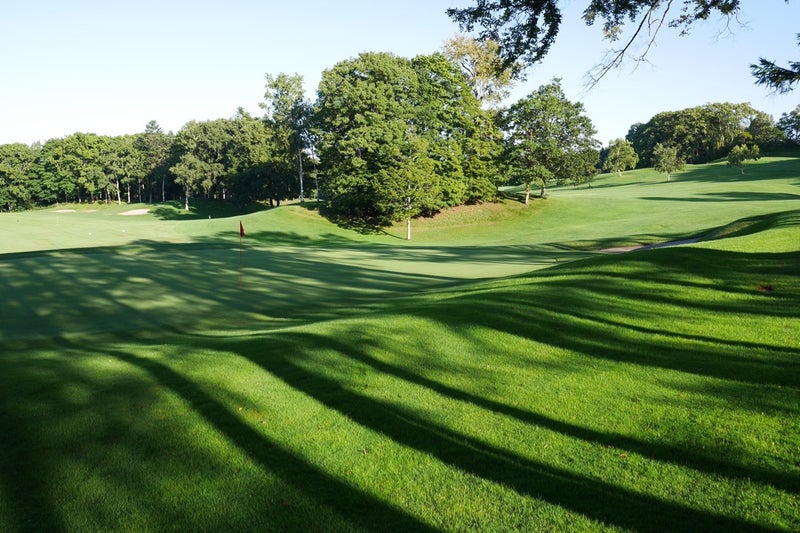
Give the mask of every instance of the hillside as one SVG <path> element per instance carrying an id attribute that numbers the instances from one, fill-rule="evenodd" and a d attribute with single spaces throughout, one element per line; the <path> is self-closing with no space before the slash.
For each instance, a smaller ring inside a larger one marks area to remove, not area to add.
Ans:
<path id="1" fill-rule="evenodd" d="M 234 217 L 206 205 L 187 215 L 173 206 L 75 206 L 0 216 L 0 295 L 5 303 L 0 324 L 0 448 L 0 530 L 270 530 L 389 531 L 592 530 L 800 530 L 800 326 L 800 159 L 767 158 L 747 167 L 745 176 L 721 164 L 689 167 L 668 183 L 650 170 L 600 177 L 589 187 L 556 190 L 527 209 L 515 201 L 463 208 L 415 222 L 412 242 L 401 227 L 367 235 L 332 226 L 310 206 L 293 205 Z M 611 255 L 602 249 L 691 238 L 694 244 Z M 240 257 L 238 221 L 247 231 Z"/>

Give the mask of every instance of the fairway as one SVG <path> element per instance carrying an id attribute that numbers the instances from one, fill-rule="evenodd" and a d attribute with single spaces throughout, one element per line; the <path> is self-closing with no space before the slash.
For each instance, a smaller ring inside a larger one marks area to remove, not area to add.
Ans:
<path id="1" fill-rule="evenodd" d="M 525 208 L 510 189 L 502 203 L 463 207 L 413 222 L 413 241 L 405 241 L 405 225 L 364 234 L 339 227 L 320 216 L 314 202 L 240 214 L 201 201 L 187 214 L 177 204 L 71 205 L 0 216 L 0 403 L 0 531 L 459 531 L 800 530 L 800 158 L 764 158 L 747 166 L 746 175 L 721 163 L 686 167 L 669 181 L 650 169 L 600 176 L 589 186 L 559 188 Z M 694 244 L 612 254 L 604 250 L 684 240 Z"/>

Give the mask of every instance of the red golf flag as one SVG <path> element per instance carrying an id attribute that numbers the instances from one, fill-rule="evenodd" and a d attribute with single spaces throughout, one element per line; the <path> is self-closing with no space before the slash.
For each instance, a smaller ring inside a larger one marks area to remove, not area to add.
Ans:
<path id="1" fill-rule="evenodd" d="M 245 232 L 242 224 L 240 221 L 240 238 L 245 236 Z"/>

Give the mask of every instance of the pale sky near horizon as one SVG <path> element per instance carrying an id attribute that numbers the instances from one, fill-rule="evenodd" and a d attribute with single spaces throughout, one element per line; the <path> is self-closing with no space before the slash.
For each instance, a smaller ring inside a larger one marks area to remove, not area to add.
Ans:
<path id="1" fill-rule="evenodd" d="M 4 0 L 0 28 L 0 144 L 16 142 L 30 143 L 81 132 L 115 135 L 141 132 L 149 120 L 156 120 L 166 131 L 178 131 L 187 121 L 232 117 L 239 106 L 256 115 L 263 114 L 257 104 L 263 100 L 265 73 L 303 74 L 308 96 L 313 99 L 322 71 L 366 51 L 384 51 L 407 57 L 435 52 L 459 30 L 444 10 L 470 4 L 469 0 L 409 0 L 405 2 L 382 2 L 378 0 L 296 0 L 292 2 L 259 0 L 141 0 L 137 2 L 86 0 L 36 2 Z M 513 90 L 509 103 L 524 96 L 558 76 L 569 100 L 582 101 L 598 132 L 597 137 L 603 144 L 625 135 L 632 124 L 647 121 L 658 112 L 688 108 L 711 102 L 747 102 L 776 118 L 800 105 L 800 87 L 787 95 L 777 95 L 755 85 L 748 66 L 762 56 L 784 65 L 800 58 L 796 35 L 800 30 L 800 0 L 744 0 L 740 17 L 725 31 L 725 22 L 718 18 L 697 24 L 689 36 L 679 38 L 675 30 L 665 29 L 648 55 L 648 62 L 634 69 L 631 63 L 611 73 L 587 93 L 583 76 L 602 59 L 610 44 L 600 39 L 600 25 L 586 27 L 580 17 L 587 0 L 564 0 L 564 20 L 555 44 L 545 61 L 529 69 L 527 79 Z"/>

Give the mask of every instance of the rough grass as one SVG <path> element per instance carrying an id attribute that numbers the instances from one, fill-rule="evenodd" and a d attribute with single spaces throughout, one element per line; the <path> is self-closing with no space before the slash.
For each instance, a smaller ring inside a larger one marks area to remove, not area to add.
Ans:
<path id="1" fill-rule="evenodd" d="M 402 241 L 402 227 L 377 235 L 360 235 L 329 225 L 306 205 L 219 219 L 212 208 L 192 220 L 160 213 L 124 218 L 118 212 L 153 206 L 90 207 L 95 212 L 55 213 L 49 210 L 0 217 L 0 294 L 5 302 L 0 331 L 0 530 L 137 530 L 305 530 L 800 530 L 800 326 L 800 208 L 794 196 L 800 181 L 798 160 L 761 160 L 742 178 L 719 164 L 687 170 L 668 185 L 647 170 L 601 179 L 591 188 L 561 190 L 526 209 L 517 203 L 459 210 L 416 224 L 414 242 Z M 690 246 L 610 255 L 587 252 L 611 244 L 690 237 L 716 238 Z M 244 223 L 243 286 L 239 286 L 238 220 Z"/>

